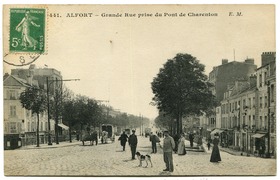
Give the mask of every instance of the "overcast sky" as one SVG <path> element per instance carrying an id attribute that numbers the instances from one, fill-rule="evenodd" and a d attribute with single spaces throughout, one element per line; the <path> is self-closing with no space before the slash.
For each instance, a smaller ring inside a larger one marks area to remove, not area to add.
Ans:
<path id="1" fill-rule="evenodd" d="M 49 18 L 48 25 L 48 54 L 40 57 L 36 62 L 37 67 L 44 67 L 45 64 L 60 71 L 64 79 L 75 78 L 82 79 L 78 82 L 65 82 L 66 86 L 78 94 L 85 95 L 100 100 L 110 100 L 109 104 L 120 111 L 137 115 L 141 114 L 152 119 L 157 116 L 157 108 L 149 105 L 153 96 L 151 88 L 151 82 L 168 58 L 172 58 L 178 53 L 188 53 L 196 57 L 206 66 L 206 72 L 207 76 L 214 66 L 220 65 L 223 58 L 233 62 L 235 48 L 235 60 L 244 61 L 247 57 L 255 59 L 255 63 L 260 67 L 261 53 L 265 51 L 275 51 L 275 26 L 274 7 L 266 5 L 236 6 L 174 6 L 127 6 L 120 7 L 106 6 L 100 7 L 94 6 L 90 7 L 80 6 L 75 7 L 65 6 L 57 8 L 49 6 L 49 12 L 58 12 L 63 16 L 59 18 Z M 112 18 L 100 17 L 102 13 L 127 13 L 152 13 L 161 12 L 178 13 L 182 12 L 186 14 L 190 12 L 201 13 L 219 13 L 216 17 L 174 17 Z M 93 12 L 96 16 L 92 18 L 65 18 L 67 12 Z M 239 17 L 230 17 L 228 12 L 241 12 L 243 16 Z M 5 65 L 3 70 L 9 72 L 10 67 Z"/>

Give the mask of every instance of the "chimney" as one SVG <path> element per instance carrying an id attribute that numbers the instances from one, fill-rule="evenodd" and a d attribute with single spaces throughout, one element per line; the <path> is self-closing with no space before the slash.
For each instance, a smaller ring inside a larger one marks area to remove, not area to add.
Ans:
<path id="1" fill-rule="evenodd" d="M 269 64 L 271 62 L 276 60 L 276 52 L 263 52 L 261 56 L 262 66 Z"/>
<path id="2" fill-rule="evenodd" d="M 228 63 L 228 59 L 222 59 L 222 65 L 227 64 Z"/>
<path id="3" fill-rule="evenodd" d="M 32 85 L 34 73 L 35 65 L 33 64 L 31 64 L 28 71 L 27 78 L 27 83 L 31 85 Z"/>
<path id="4" fill-rule="evenodd" d="M 256 75 L 252 75 L 254 74 L 250 75 L 249 79 L 250 87 L 250 88 L 255 87 L 256 87 L 257 82 L 257 78 Z"/>
<path id="5" fill-rule="evenodd" d="M 254 59 L 252 58 L 247 58 L 244 62 L 248 64 L 250 64 L 254 65 Z"/>
<path id="6" fill-rule="evenodd" d="M 10 75 L 7 73 L 5 73 L 3 77 L 3 81 L 4 80 Z"/>

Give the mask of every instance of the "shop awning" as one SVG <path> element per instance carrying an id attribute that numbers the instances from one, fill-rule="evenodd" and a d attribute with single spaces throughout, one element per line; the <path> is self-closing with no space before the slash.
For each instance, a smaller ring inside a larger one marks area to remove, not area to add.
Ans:
<path id="1" fill-rule="evenodd" d="M 254 138 L 263 138 L 261 137 L 265 136 L 265 134 L 261 134 L 257 133 L 251 136 Z"/>
<path id="2" fill-rule="evenodd" d="M 210 134 L 211 135 L 215 135 L 213 134 L 219 133 L 219 134 L 225 131 L 221 129 L 217 129 L 213 130 Z"/>
<path id="3" fill-rule="evenodd" d="M 69 127 L 63 124 L 58 124 L 58 126 L 66 130 L 70 129 L 69 128 Z"/>

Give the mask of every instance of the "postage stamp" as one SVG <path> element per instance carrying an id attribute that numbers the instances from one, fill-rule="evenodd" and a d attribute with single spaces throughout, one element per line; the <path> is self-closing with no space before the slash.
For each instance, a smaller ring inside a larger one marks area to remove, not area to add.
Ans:
<path id="1" fill-rule="evenodd" d="M 44 53 L 45 49 L 45 21 L 46 13 L 45 9 L 22 8 L 10 8 L 10 30 L 9 45 L 9 49 L 10 53 L 16 53 L 21 52 L 34 53 L 39 54 Z"/>

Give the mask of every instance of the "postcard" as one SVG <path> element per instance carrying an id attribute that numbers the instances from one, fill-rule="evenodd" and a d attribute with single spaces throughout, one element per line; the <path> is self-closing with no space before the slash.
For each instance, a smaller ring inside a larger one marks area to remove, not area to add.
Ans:
<path id="1" fill-rule="evenodd" d="M 277 147 L 276 142 L 276 38 L 275 4 L 186 5 L 100 5 L 10 4 L 3 6 L 3 85 L 4 176 L 123 177 L 167 177 L 228 176 L 276 176 Z"/>

